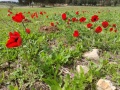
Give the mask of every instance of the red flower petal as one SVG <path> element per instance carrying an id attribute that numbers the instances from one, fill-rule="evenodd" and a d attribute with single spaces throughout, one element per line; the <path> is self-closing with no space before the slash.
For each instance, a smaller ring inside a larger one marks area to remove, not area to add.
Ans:
<path id="1" fill-rule="evenodd" d="M 30 29 L 28 28 L 26 28 L 26 33 L 30 34 Z"/>
<path id="2" fill-rule="evenodd" d="M 62 15 L 62 19 L 65 20 L 67 19 L 66 13 L 63 13 Z"/>
<path id="3" fill-rule="evenodd" d="M 86 18 L 85 17 L 81 17 L 80 20 L 80 22 L 85 22 L 86 20 Z"/>
<path id="4" fill-rule="evenodd" d="M 96 33 L 98 33 L 102 32 L 102 30 L 101 26 L 98 26 L 95 30 Z"/>
<path id="5" fill-rule="evenodd" d="M 25 20 L 25 16 L 20 12 L 21 13 L 18 13 L 14 16 L 12 16 L 12 20 L 16 22 L 21 23 L 24 18 Z"/>
<path id="6" fill-rule="evenodd" d="M 102 26 L 105 28 L 109 26 L 107 25 L 109 25 L 107 21 L 103 21 L 105 22 L 102 22 Z"/>
<path id="7" fill-rule="evenodd" d="M 79 35 L 79 31 L 77 30 L 75 30 L 73 34 L 74 37 L 78 37 Z"/>
<path id="8" fill-rule="evenodd" d="M 99 19 L 97 15 L 93 15 L 91 18 L 91 21 L 94 22 L 98 21 Z"/>
<path id="9" fill-rule="evenodd" d="M 93 24 L 89 23 L 87 24 L 87 28 L 91 28 Z"/>
<path id="10" fill-rule="evenodd" d="M 10 32 L 9 35 L 10 38 L 8 40 L 6 44 L 6 47 L 9 48 L 17 47 L 21 45 L 22 44 L 22 40 L 19 33 L 15 31 L 14 33 Z"/>

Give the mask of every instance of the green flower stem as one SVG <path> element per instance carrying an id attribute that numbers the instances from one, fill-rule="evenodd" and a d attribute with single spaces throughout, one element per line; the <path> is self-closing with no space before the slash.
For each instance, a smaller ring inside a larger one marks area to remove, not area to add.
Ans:
<path id="1" fill-rule="evenodd" d="M 22 21 L 22 24 L 25 30 L 26 30 L 26 27 Z"/>

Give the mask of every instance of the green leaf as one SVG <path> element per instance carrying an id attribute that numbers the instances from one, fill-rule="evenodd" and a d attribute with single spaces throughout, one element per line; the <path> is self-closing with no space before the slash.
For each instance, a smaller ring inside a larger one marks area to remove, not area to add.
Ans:
<path id="1" fill-rule="evenodd" d="M 0 82 L 1 84 L 4 79 L 4 72 L 2 72 L 2 77 L 0 77 Z"/>

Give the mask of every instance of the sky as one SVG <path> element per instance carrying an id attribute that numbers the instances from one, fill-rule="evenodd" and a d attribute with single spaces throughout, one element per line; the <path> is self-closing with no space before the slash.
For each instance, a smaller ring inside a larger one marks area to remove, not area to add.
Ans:
<path id="1" fill-rule="evenodd" d="M 0 0 L 1 1 L 11 1 L 18 2 L 18 0 Z"/>

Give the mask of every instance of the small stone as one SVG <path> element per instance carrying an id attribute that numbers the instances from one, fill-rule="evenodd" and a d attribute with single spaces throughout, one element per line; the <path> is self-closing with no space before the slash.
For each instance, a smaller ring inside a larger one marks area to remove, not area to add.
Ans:
<path id="1" fill-rule="evenodd" d="M 117 64 L 117 62 L 109 62 L 109 64 Z"/>
<path id="2" fill-rule="evenodd" d="M 7 62 L 6 62 L 2 64 L 1 63 L 0 68 L 5 69 L 3 68 L 8 68 L 9 67 L 9 63 Z"/>
<path id="3" fill-rule="evenodd" d="M 41 26 L 39 30 L 39 32 L 48 32 L 46 33 L 54 32 L 58 32 L 59 30 L 60 29 L 56 26 Z"/>
<path id="4" fill-rule="evenodd" d="M 98 56 L 99 50 L 97 49 L 93 49 L 93 50 L 89 52 L 85 52 L 83 56 L 83 57 L 88 59 L 99 60 L 99 54 Z"/>
<path id="5" fill-rule="evenodd" d="M 104 79 L 100 79 L 97 83 L 97 90 L 115 90 L 117 88 L 114 86 L 113 85 L 111 82 L 111 81 Z"/>
<path id="6" fill-rule="evenodd" d="M 76 69 L 78 73 L 81 73 L 80 66 L 83 70 L 85 75 L 87 72 L 88 74 L 89 68 L 87 66 L 79 65 L 77 65 Z"/>
<path id="7" fill-rule="evenodd" d="M 1 88 L 0 86 L 0 90 L 8 90 L 7 87 L 3 86 Z"/>
<path id="8" fill-rule="evenodd" d="M 70 49 L 70 51 L 74 51 L 76 49 L 75 46 L 71 46 Z"/>

